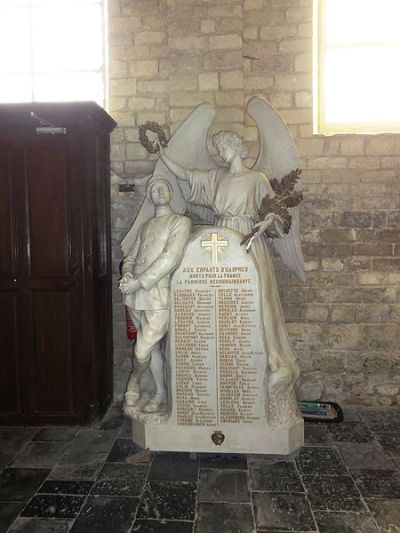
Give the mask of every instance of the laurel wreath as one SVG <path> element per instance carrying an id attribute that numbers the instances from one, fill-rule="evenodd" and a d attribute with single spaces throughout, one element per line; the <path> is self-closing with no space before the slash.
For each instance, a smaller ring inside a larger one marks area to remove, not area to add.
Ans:
<path id="1" fill-rule="evenodd" d="M 141 143 L 147 151 L 149 153 L 155 153 L 160 150 L 157 142 L 151 142 L 147 135 L 147 132 L 150 131 L 157 134 L 158 141 L 163 147 L 167 146 L 168 142 L 165 134 L 162 127 L 156 122 L 147 121 L 147 122 L 139 127 L 139 139 Z"/>

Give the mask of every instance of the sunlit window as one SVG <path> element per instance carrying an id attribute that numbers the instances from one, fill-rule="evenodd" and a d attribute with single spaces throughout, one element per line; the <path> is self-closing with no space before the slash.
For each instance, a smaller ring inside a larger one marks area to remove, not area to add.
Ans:
<path id="1" fill-rule="evenodd" d="M 0 102 L 59 101 L 77 101 L 91 100 L 103 105 L 105 94 L 105 61 L 104 0 L 0 0 Z"/>
<path id="2" fill-rule="evenodd" d="M 322 133 L 400 131 L 400 0 L 316 0 L 316 64 L 315 75 L 317 80 L 316 87 L 316 131 Z"/>

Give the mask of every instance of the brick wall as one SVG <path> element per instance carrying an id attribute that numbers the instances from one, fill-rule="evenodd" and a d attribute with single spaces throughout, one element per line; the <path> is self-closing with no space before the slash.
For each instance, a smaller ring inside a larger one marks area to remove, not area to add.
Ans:
<path id="1" fill-rule="evenodd" d="M 276 261 L 277 272 L 288 329 L 302 369 L 300 393 L 309 398 L 337 399 L 345 403 L 378 404 L 391 405 L 400 401 L 400 289 L 400 189 L 400 135 L 312 135 L 312 0 L 109 0 L 110 112 L 119 125 L 113 136 L 112 149 L 112 201 L 115 284 L 120 258 L 119 243 L 135 216 L 144 192 L 138 180 L 135 193 L 120 193 L 117 186 L 144 175 L 153 169 L 156 157 L 148 155 L 138 141 L 138 126 L 147 120 L 155 120 L 172 133 L 194 107 L 204 101 L 212 102 L 218 111 L 213 130 L 232 129 L 243 135 L 252 157 L 257 154 L 257 128 L 244 113 L 245 104 L 251 94 L 264 94 L 279 111 L 293 133 L 301 158 L 305 200 L 302 206 L 302 238 L 309 280 L 302 286 Z M 130 367 L 130 345 L 125 341 L 123 306 L 115 289 L 114 326 L 116 395 L 121 396 Z"/>

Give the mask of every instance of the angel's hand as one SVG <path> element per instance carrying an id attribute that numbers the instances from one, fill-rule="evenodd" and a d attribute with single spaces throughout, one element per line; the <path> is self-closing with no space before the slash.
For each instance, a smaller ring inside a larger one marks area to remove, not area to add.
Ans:
<path id="1" fill-rule="evenodd" d="M 276 215 L 277 214 L 271 213 L 265 217 L 265 219 L 259 222 L 254 225 L 253 229 L 257 231 L 258 236 L 265 232 L 265 231 L 273 225 L 276 220 L 281 218 Z"/>

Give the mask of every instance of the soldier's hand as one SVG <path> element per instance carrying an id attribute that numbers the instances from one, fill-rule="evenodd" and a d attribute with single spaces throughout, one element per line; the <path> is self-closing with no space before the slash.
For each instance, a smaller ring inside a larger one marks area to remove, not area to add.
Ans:
<path id="1" fill-rule="evenodd" d="M 136 279 L 124 277 L 120 280 L 119 284 L 119 288 L 122 294 L 126 294 L 133 293 L 137 290 L 138 290 L 140 286 L 140 282 Z"/>

